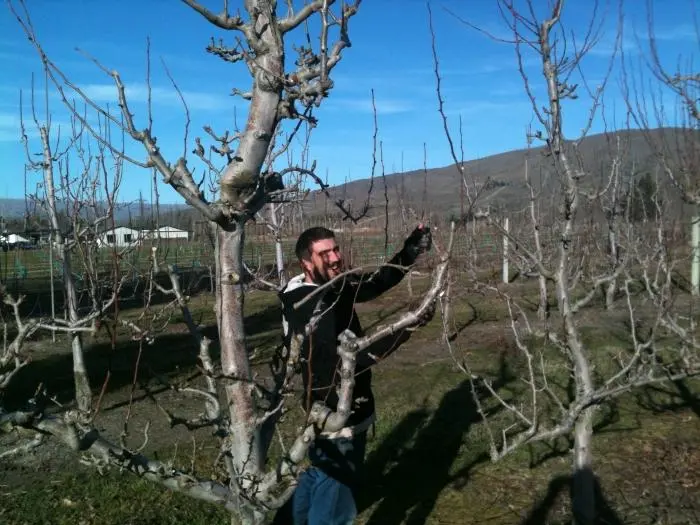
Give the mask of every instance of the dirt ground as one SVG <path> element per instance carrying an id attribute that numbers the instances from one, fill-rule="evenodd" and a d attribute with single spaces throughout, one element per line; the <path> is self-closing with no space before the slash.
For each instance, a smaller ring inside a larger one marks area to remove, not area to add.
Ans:
<path id="1" fill-rule="evenodd" d="M 429 327 L 414 334 L 397 352 L 378 366 L 375 379 L 380 419 L 368 452 L 368 482 L 358 500 L 361 511 L 360 523 L 390 525 L 394 523 L 468 523 L 523 524 L 568 523 L 570 519 L 568 493 L 571 482 L 569 443 L 563 442 L 551 447 L 528 447 L 498 463 L 490 463 L 485 453 L 483 424 L 474 413 L 467 383 L 440 342 L 440 329 Z M 615 414 L 598 431 L 594 441 L 601 523 L 668 524 L 700 523 L 700 406 L 697 381 L 642 391 L 614 408 Z M 182 325 L 172 325 L 156 347 L 143 347 L 136 387 L 132 387 L 138 344 L 123 344 L 116 351 L 103 341 L 91 348 L 88 364 L 93 370 L 93 385 L 101 385 L 108 367 L 112 374 L 95 423 L 99 432 L 117 441 L 128 418 L 128 445 L 158 458 L 215 475 L 210 465 L 217 452 L 217 443 L 207 428 L 192 433 L 181 427 L 171 428 L 163 414 L 163 407 L 181 416 L 194 416 L 202 410 L 202 400 L 182 395 L 165 386 L 165 379 L 179 381 L 196 373 L 193 348 Z M 0 460 L 0 494 L 14 497 L 57 479 L 58 473 L 93 472 L 93 468 L 79 465 L 74 454 L 50 439 L 43 446 L 17 457 Z M 514 351 L 501 317 L 488 308 L 463 307 L 454 345 L 485 369 L 495 367 L 500 357 Z M 61 344 L 36 346 L 35 361 L 40 370 L 25 377 L 11 394 L 18 398 L 35 388 L 38 377 L 57 392 L 57 403 L 70 399 L 70 359 Z M 251 303 L 251 342 L 263 349 L 279 341 L 278 312 L 271 302 Z M 412 300 L 404 292 L 358 308 L 366 330 L 395 313 Z M 23 436 L 0 434 L 0 450 L 5 450 Z M 264 376 L 267 360 L 261 357 L 256 369 Z M 168 523 L 186 523 L 170 516 Z"/>

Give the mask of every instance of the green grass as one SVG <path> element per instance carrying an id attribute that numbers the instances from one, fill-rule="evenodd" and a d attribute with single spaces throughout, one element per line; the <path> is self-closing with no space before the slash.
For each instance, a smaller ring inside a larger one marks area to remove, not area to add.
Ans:
<path id="1" fill-rule="evenodd" d="M 560 440 L 556 448 L 541 444 L 524 447 L 495 465 L 489 462 L 487 433 L 471 399 L 469 383 L 449 365 L 436 364 L 405 369 L 381 368 L 375 376 L 379 413 L 376 439 L 371 442 L 368 457 L 368 481 L 360 499 L 363 510 L 361 523 L 499 523 L 566 523 L 568 505 L 566 496 L 571 468 L 568 440 Z M 636 396 L 628 396 L 598 412 L 594 442 L 595 465 L 599 480 L 604 513 L 617 515 L 621 523 L 644 523 L 663 499 L 658 493 L 645 502 L 632 492 L 645 485 L 645 473 L 656 471 L 664 460 L 667 467 L 684 473 L 686 480 L 700 472 L 700 454 L 696 454 L 694 463 L 685 464 L 683 458 L 672 455 L 680 449 L 694 449 L 694 440 L 700 438 L 700 426 L 689 405 L 682 409 L 682 397 L 673 386 L 665 392 L 648 392 L 655 401 L 644 406 Z M 688 501 L 693 499 L 691 486 L 686 487 L 674 477 L 667 477 L 647 486 L 647 491 L 658 491 L 664 484 L 679 500 Z M 674 426 L 682 420 L 691 425 L 682 436 L 674 437 Z M 514 384 L 506 383 L 500 393 L 506 396 Z M 623 494 L 617 491 L 620 484 L 632 481 Z M 698 393 L 700 385 L 696 381 L 691 389 Z M 555 492 L 555 497 L 550 503 L 546 498 Z M 684 523 L 680 521 L 663 521 L 667 523 Z M 537 519 L 527 522 L 528 515 Z"/>
<path id="2" fill-rule="evenodd" d="M 212 505 L 197 501 L 183 495 L 162 489 L 153 484 L 127 473 L 110 472 L 102 476 L 88 467 L 77 467 L 71 472 L 47 473 L 41 482 L 24 487 L 3 487 L 0 496 L 0 522 L 15 525 L 93 525 L 142 525 L 169 524 L 210 525 L 227 523 L 227 512 Z"/>
<path id="3" fill-rule="evenodd" d="M 375 434 L 369 442 L 366 483 L 357 500 L 361 513 L 359 523 L 391 524 L 406 523 L 450 524 L 493 523 L 501 525 L 523 523 L 567 523 L 567 489 L 570 461 L 565 440 L 555 450 L 543 445 L 525 447 L 496 465 L 488 462 L 485 429 L 471 402 L 468 383 L 447 363 L 416 367 L 385 367 L 377 370 L 375 382 L 379 416 Z M 660 505 L 670 503 L 654 492 L 665 486 L 670 495 L 687 504 L 693 501 L 691 482 L 700 471 L 699 455 L 691 456 L 700 435 L 696 415 L 683 407 L 663 408 L 663 404 L 681 399 L 672 389 L 652 395 L 657 410 L 642 406 L 633 396 L 620 400 L 611 416 L 601 411 L 598 432 L 594 441 L 596 466 L 606 512 L 615 514 L 620 524 L 648 523 Z M 0 522 L 22 524 L 199 524 L 228 524 L 228 515 L 219 509 L 173 493 L 128 474 L 113 472 L 101 476 L 95 470 L 76 466 L 74 471 L 27 475 L 27 483 L 1 487 Z M 674 437 L 675 427 L 685 420 L 685 434 Z M 685 523 L 681 514 L 662 523 Z M 669 469 L 669 477 L 652 475 L 663 467 Z M 172 447 L 159 453 L 161 458 L 172 457 Z M 182 450 L 179 459 L 188 465 L 188 451 Z M 198 466 L 206 474 L 204 456 Z M 664 511 L 671 517 L 679 509 Z"/>
<path id="4" fill-rule="evenodd" d="M 366 480 L 358 497 L 360 523 L 375 524 L 561 524 L 570 522 L 568 492 L 571 468 L 570 441 L 524 447 L 494 465 L 488 459 L 488 434 L 471 397 L 471 385 L 452 363 L 439 341 L 441 324 L 438 312 L 434 321 L 418 332 L 396 353 L 374 370 L 378 415 L 375 434 L 369 442 Z M 700 383 L 696 380 L 639 390 L 602 407 L 597 414 L 594 453 L 603 523 L 688 523 L 693 508 L 700 508 L 697 490 L 700 473 L 700 424 Z M 69 459 L 67 469 L 42 471 L 30 467 L 10 475 L 11 482 L 0 481 L 0 523 L 103 524 L 228 524 L 228 515 L 219 509 L 173 493 L 131 475 L 109 472 L 104 476 Z M 458 335 L 454 346 L 467 354 L 476 372 L 492 377 L 499 393 L 507 399 L 521 399 L 528 388 L 514 376 L 523 367 L 506 329 L 507 313 L 502 302 L 492 297 L 456 295 L 453 310 Z M 175 326 L 142 356 L 143 381 L 155 373 L 178 379 L 189 374 L 195 365 L 193 344 L 181 326 Z M 257 364 L 262 372 L 273 348 L 279 341 L 279 310 L 275 293 L 255 292 L 245 297 L 249 347 L 259 350 Z M 117 395 L 130 385 L 137 345 L 121 340 L 117 354 L 112 354 L 106 340 L 94 341 L 86 357 L 93 384 L 99 385 L 108 364 L 113 372 L 108 395 Z M 13 391 L 16 401 L 31 393 L 40 379 L 67 400 L 70 396 L 70 360 L 65 354 L 39 359 L 26 369 L 24 378 Z M 610 352 L 625 346 L 624 327 L 607 315 L 587 318 L 591 322 L 581 327 L 584 341 L 603 372 L 611 364 Z M 403 311 L 427 285 L 427 278 L 413 279 L 414 299 L 407 296 L 405 282 L 378 301 L 360 307 L 364 327 L 386 323 Z M 199 475 L 209 477 L 217 443 L 208 435 L 197 436 L 199 453 L 194 467 Z M 213 299 L 204 295 L 192 299 L 194 318 L 205 325 L 214 324 Z M 149 452 L 164 460 L 175 455 L 174 443 L 154 434 Z M 484 401 L 497 430 L 513 421 L 492 398 Z M 191 442 L 181 441 L 176 455 L 177 463 L 188 467 Z M 290 405 L 295 407 L 281 428 L 289 435 L 300 412 L 295 398 Z M 566 376 L 560 371 L 553 379 L 562 395 L 566 390 Z M 546 354 L 552 367 L 559 363 L 555 354 Z"/>

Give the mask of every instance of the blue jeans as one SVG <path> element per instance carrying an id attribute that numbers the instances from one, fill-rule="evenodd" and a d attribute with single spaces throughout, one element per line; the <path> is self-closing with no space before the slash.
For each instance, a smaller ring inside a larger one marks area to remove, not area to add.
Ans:
<path id="1" fill-rule="evenodd" d="M 357 514 L 357 510 L 352 492 L 357 483 L 360 472 L 363 466 L 367 439 L 367 433 L 363 432 L 350 438 L 328 439 L 317 439 L 308 451 L 312 466 L 300 475 L 296 489 L 288 505 L 279 510 L 273 522 L 274 525 L 351 525 Z"/>
<path id="2" fill-rule="evenodd" d="M 331 477 L 317 467 L 312 467 L 301 474 L 298 485 L 294 494 L 292 505 L 293 525 L 351 525 L 357 515 L 357 511 L 351 489 L 346 485 Z"/>

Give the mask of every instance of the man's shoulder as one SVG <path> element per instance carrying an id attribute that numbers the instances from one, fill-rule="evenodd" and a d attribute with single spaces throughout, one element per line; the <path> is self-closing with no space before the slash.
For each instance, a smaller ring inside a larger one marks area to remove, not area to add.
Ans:
<path id="1" fill-rule="evenodd" d="M 316 289 L 318 285 L 306 282 L 304 274 L 300 274 L 289 280 L 287 284 L 279 293 L 280 299 L 284 306 L 290 306 L 302 299 Z"/>
<path id="2" fill-rule="evenodd" d="M 284 288 L 279 293 L 279 297 L 282 304 L 282 313 L 284 334 L 287 334 L 291 325 L 292 331 L 297 332 L 302 331 L 314 314 L 314 312 L 324 299 L 325 295 L 325 291 L 314 298 L 310 298 L 306 301 L 303 300 L 320 287 L 317 284 L 305 282 L 304 275 L 299 275 L 290 280 Z"/>

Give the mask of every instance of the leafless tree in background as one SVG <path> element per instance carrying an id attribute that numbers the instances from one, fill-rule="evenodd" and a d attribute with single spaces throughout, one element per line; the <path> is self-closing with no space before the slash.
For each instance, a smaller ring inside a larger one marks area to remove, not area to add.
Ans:
<path id="1" fill-rule="evenodd" d="M 536 190 L 533 178 L 530 172 L 529 159 L 530 151 L 525 159 L 524 172 L 525 181 L 529 196 L 529 212 L 532 231 L 532 238 L 535 258 L 540 261 L 546 261 L 542 241 L 542 219 L 540 209 L 540 192 Z M 547 277 L 540 272 L 536 272 L 538 283 L 539 294 L 538 305 L 538 320 L 544 323 L 548 320 L 549 312 L 549 303 L 547 283 Z M 534 139 L 533 135 L 529 131 L 527 137 L 528 151 Z"/>
<path id="2" fill-rule="evenodd" d="M 309 163 L 309 142 L 313 125 L 309 123 L 309 119 L 300 120 L 285 138 L 281 146 L 276 148 L 272 144 L 266 161 L 264 171 L 272 171 L 275 162 L 281 155 L 286 155 L 287 161 L 287 167 L 279 171 L 285 191 L 256 214 L 257 220 L 268 228 L 274 240 L 276 281 L 273 285 L 278 289 L 284 288 L 289 277 L 284 255 L 283 235 L 296 216 L 302 218 L 304 202 L 309 192 L 308 184 L 309 174 L 315 172 L 315 163 Z M 294 162 L 295 153 L 293 143 L 296 138 L 299 146 L 299 162 Z M 303 127 L 303 139 L 298 136 Z M 282 136 L 283 130 L 279 130 L 278 136 Z"/>
<path id="3" fill-rule="evenodd" d="M 655 33 L 653 3 L 647 0 L 647 31 L 645 35 L 637 35 L 638 45 L 644 59 L 640 67 L 635 67 L 630 58 L 623 54 L 623 93 L 628 109 L 638 128 L 642 130 L 664 173 L 686 203 L 696 206 L 700 204 L 700 182 L 697 176 L 697 167 L 700 160 L 700 150 L 698 134 L 700 126 L 700 74 L 689 56 L 680 57 L 673 65 L 664 62 L 660 53 L 660 44 Z M 691 0 L 691 13 L 694 23 L 696 48 L 700 41 L 700 30 L 698 24 L 697 2 Z M 653 133 L 655 127 L 674 126 L 673 132 L 663 134 Z M 649 83 L 645 72 L 650 72 L 655 84 Z M 666 102 L 670 96 L 672 104 Z"/>
<path id="4" fill-rule="evenodd" d="M 68 332 L 71 340 L 77 412 L 83 422 L 89 419 L 93 408 L 91 388 L 84 362 L 83 331 L 94 332 L 96 325 L 116 301 L 124 280 L 110 270 L 112 265 L 108 260 L 106 268 L 100 264 L 98 250 L 104 231 L 114 225 L 114 199 L 121 183 L 123 160 L 100 141 L 91 140 L 78 118 L 71 118 L 70 129 L 53 131 L 47 95 L 45 120 L 41 122 L 38 116 L 37 102 L 32 91 L 31 114 L 35 130 L 28 129 L 22 118 L 22 134 L 29 168 L 41 174 L 40 193 L 31 197 L 48 218 L 51 250 L 59 264 L 64 295 L 65 321 L 55 316 L 48 322 L 51 326 L 50 330 Z M 109 122 L 102 118 L 96 128 L 102 140 L 114 140 L 115 146 L 120 140 L 112 137 Z M 28 136 L 33 130 L 39 137 L 40 155 L 34 154 Z M 81 302 L 85 304 L 84 292 L 87 296 L 89 314 L 85 315 L 79 313 Z M 114 261 L 125 254 L 127 247 L 121 254 L 114 253 Z M 61 221 L 61 211 L 68 221 Z"/>
<path id="5" fill-rule="evenodd" d="M 85 130 L 78 118 L 72 118 L 69 125 L 62 128 L 52 122 L 48 93 L 44 101 L 46 112 L 44 120 L 40 120 L 37 100 L 32 86 L 28 120 L 26 102 L 21 96 L 21 132 L 29 170 L 40 175 L 37 193 L 26 195 L 48 220 L 48 243 L 53 256 L 48 262 L 53 268 L 55 256 L 64 293 L 63 316 L 52 307 L 51 315 L 27 317 L 22 314 L 23 295 L 14 296 L 4 289 L 3 301 L 10 308 L 14 321 L 14 337 L 10 343 L 4 345 L 0 362 L 0 397 L 16 373 L 30 362 L 32 341 L 38 332 L 65 333 L 70 338 L 76 406 L 66 415 L 78 425 L 89 425 L 94 416 L 95 403 L 84 359 L 84 335 L 95 333 L 103 320 L 116 305 L 124 280 L 115 269 L 114 263 L 130 248 L 120 249 L 108 261 L 100 260 L 99 249 L 105 229 L 113 224 L 114 198 L 121 182 L 123 160 L 103 143 L 112 139 L 116 147 L 119 139 L 111 136 L 112 130 L 107 119 L 100 119 L 95 129 L 101 140 L 94 140 Z M 0 418 L 21 424 L 39 422 L 35 417 L 46 408 L 45 392 L 38 392 L 33 412 L 18 414 L 5 414 L 0 407 Z M 42 442 L 42 430 L 37 426 L 38 433 L 32 442 L 4 451 L 2 457 L 8 457 Z"/>
<path id="6" fill-rule="evenodd" d="M 474 395 L 490 435 L 492 460 L 497 460 L 525 444 L 573 436 L 573 510 L 575 523 L 590 524 L 596 520 L 595 482 L 592 443 L 594 421 L 600 405 L 637 387 L 699 374 L 700 366 L 694 321 L 680 315 L 671 278 L 675 260 L 669 255 L 660 199 L 653 199 L 659 209 L 654 213 L 650 231 L 637 228 L 622 212 L 625 196 L 621 188 L 621 170 L 628 167 L 623 146 L 614 143 L 609 149 L 604 183 L 597 188 L 590 182 L 601 165 L 587 165 L 578 148 L 600 110 L 602 97 L 614 60 L 612 56 L 607 77 L 595 88 L 589 85 L 583 73 L 582 60 L 599 39 L 603 21 L 597 1 L 591 7 L 593 15 L 586 34 L 578 38 L 567 30 L 561 18 L 566 0 L 557 0 L 543 7 L 530 0 L 499 0 L 498 5 L 513 38 L 497 39 L 514 46 L 518 66 L 537 126 L 530 138 L 543 144 L 542 152 L 548 159 L 552 182 L 558 184 L 553 243 L 557 249 L 552 257 L 544 256 L 538 236 L 540 218 L 531 212 L 532 231 L 501 231 L 515 246 L 511 257 L 541 282 L 554 289 L 554 310 L 544 332 L 534 329 L 527 312 L 527 297 L 518 297 L 518 287 L 483 285 L 504 300 L 509 314 L 509 328 L 523 364 L 521 379 L 527 387 L 521 398 L 508 399 L 497 392 L 490 380 L 473 377 L 468 359 L 456 358 L 457 364 L 477 383 L 509 414 L 505 422 L 486 418 L 485 401 Z M 606 290 L 606 306 L 612 307 L 618 289 L 627 315 L 629 345 L 624 348 L 593 348 L 586 344 L 581 329 L 586 311 L 602 288 Z M 590 113 L 579 137 L 573 140 L 566 138 L 563 125 L 566 101 L 584 94 L 590 98 Z M 581 208 L 601 201 L 609 216 L 608 229 L 598 228 L 606 242 L 586 239 Z M 535 80 L 526 73 L 525 60 L 533 54 L 537 57 L 546 89 L 539 94 Z M 529 182 L 531 208 L 537 197 Z M 567 376 L 570 388 L 561 385 L 561 375 Z M 448 337 L 444 337 L 452 353 L 457 356 Z M 644 293 L 639 293 L 639 283 L 643 283 Z"/>

